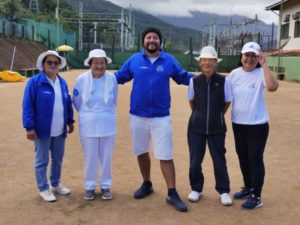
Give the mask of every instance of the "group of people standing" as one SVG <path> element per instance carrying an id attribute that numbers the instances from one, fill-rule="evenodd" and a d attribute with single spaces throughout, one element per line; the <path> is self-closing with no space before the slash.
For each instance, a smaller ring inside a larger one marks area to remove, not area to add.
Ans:
<path id="1" fill-rule="evenodd" d="M 162 34 L 157 28 L 149 27 L 142 34 L 143 50 L 132 55 L 115 74 L 108 73 L 106 69 L 111 60 L 102 49 L 93 49 L 83 64 L 91 68 L 77 78 L 71 99 L 66 82 L 57 72 L 66 65 L 66 60 L 54 51 L 46 51 L 38 57 L 37 66 L 41 72 L 30 79 L 26 85 L 23 101 L 23 125 L 26 130 L 28 139 L 34 141 L 35 151 L 35 171 L 37 184 L 41 197 L 46 201 L 56 201 L 54 193 L 64 195 L 70 194 L 70 190 L 61 184 L 61 172 L 66 134 L 74 131 L 72 103 L 78 112 L 80 140 L 84 155 L 84 184 L 85 188 L 84 199 L 93 201 L 98 182 L 100 183 L 102 200 L 112 199 L 111 187 L 112 181 L 112 156 L 115 145 L 116 129 L 116 110 L 118 91 L 118 85 L 133 80 L 130 103 L 130 124 L 132 139 L 132 150 L 137 159 L 142 177 L 142 183 L 132 196 L 136 199 L 141 199 L 153 193 L 153 185 L 151 179 L 151 161 L 149 153 L 149 142 L 153 145 L 154 157 L 160 161 L 161 170 L 167 186 L 166 202 L 173 206 L 176 210 L 184 212 L 188 210 L 186 203 L 182 200 L 176 189 L 173 153 L 172 124 L 170 114 L 170 78 L 178 84 L 189 85 L 188 96 L 192 112 L 189 120 L 187 136 L 190 156 L 189 176 L 191 189 L 188 200 L 195 203 L 201 198 L 204 182 L 201 164 L 205 155 L 206 141 L 212 158 L 216 183 L 215 188 L 220 195 L 221 203 L 226 206 L 233 205 L 230 194 L 230 184 L 225 155 L 225 140 L 226 126 L 224 115 L 231 103 L 232 123 L 236 148 L 244 183 L 243 188 L 232 196 L 236 199 L 247 199 L 241 206 L 246 209 L 254 209 L 262 206 L 261 195 L 265 175 L 263 155 L 268 135 L 268 115 L 265 99 L 265 90 L 274 91 L 278 88 L 278 82 L 273 76 L 257 43 L 251 42 L 245 44 L 241 52 L 240 66 L 226 77 L 216 72 L 217 65 L 220 61 L 214 48 L 210 46 L 204 47 L 196 59 L 199 63 L 202 73 L 196 76 L 183 69 L 174 57 L 160 50 L 162 42 Z M 51 154 L 50 187 L 48 183 L 47 172 L 49 153 Z M 98 173 L 99 163 L 101 167 L 100 177 Z"/>

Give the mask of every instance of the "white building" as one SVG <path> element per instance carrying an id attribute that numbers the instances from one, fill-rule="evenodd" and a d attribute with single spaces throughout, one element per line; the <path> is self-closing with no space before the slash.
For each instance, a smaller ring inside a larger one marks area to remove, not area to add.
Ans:
<path id="1" fill-rule="evenodd" d="M 300 48 L 300 0 L 282 0 L 278 2 L 265 8 L 266 10 L 277 11 L 278 11 L 279 19 L 279 27 L 277 36 L 277 40 L 279 40 L 278 47 L 283 45 L 283 50 L 299 50 Z M 280 32 L 281 36 L 279 37 Z"/>

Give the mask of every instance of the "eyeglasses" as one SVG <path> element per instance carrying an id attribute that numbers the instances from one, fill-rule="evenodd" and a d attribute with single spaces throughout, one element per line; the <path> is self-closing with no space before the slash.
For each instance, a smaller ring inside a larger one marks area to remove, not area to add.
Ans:
<path id="1" fill-rule="evenodd" d="M 55 65 L 53 66 L 57 66 L 56 67 L 60 65 L 60 62 L 58 61 L 46 61 L 45 63 L 50 66 Z"/>

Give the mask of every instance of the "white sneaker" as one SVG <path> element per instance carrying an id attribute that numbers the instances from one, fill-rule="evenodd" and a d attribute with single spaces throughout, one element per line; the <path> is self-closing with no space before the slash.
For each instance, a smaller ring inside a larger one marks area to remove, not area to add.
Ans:
<path id="1" fill-rule="evenodd" d="M 189 195 L 188 196 L 188 200 L 192 202 L 196 202 L 199 201 L 200 197 L 202 193 L 200 192 L 195 191 L 191 191 Z"/>
<path id="2" fill-rule="evenodd" d="M 232 199 L 228 193 L 224 193 L 220 195 L 221 197 L 221 203 L 225 206 L 231 206 L 233 204 Z"/>
<path id="3" fill-rule="evenodd" d="M 66 195 L 70 194 L 70 190 L 62 185 L 63 184 L 60 184 L 56 187 L 52 187 L 53 192 L 58 194 L 61 195 Z"/>
<path id="4" fill-rule="evenodd" d="M 56 198 L 52 192 L 48 189 L 48 190 L 43 191 L 39 193 L 42 198 L 46 201 L 48 202 L 52 202 L 56 201 Z"/>

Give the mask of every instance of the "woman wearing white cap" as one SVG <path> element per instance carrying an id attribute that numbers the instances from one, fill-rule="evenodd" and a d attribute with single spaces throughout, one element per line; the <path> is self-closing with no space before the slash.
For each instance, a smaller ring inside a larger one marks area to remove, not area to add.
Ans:
<path id="1" fill-rule="evenodd" d="M 230 185 L 225 156 L 226 151 L 225 146 L 225 139 L 226 127 L 224 115 L 229 105 L 227 98 L 227 91 L 225 79 L 226 77 L 215 72 L 216 65 L 222 60 L 218 58 L 216 50 L 212 46 L 207 46 L 202 48 L 200 56 L 195 58 L 199 63 L 202 73 L 191 80 L 188 92 L 188 97 L 192 111 L 188 126 L 188 140 L 190 156 L 190 164 L 189 175 L 191 188 L 192 190 L 188 197 L 191 202 L 195 202 L 199 200 L 202 193 L 204 182 L 204 178 L 202 170 L 202 164 L 205 154 L 206 143 L 207 141 L 210 153 L 212 158 L 216 183 L 215 188 L 220 195 L 221 203 L 226 206 L 232 205 L 232 200 L 229 194 L 230 190 Z"/>
<path id="2" fill-rule="evenodd" d="M 61 173 L 64 151 L 66 133 L 72 133 L 74 128 L 73 125 L 74 121 L 73 116 L 72 102 L 68 90 L 67 83 L 62 77 L 58 75 L 59 69 L 62 69 L 66 64 L 65 58 L 59 56 L 57 52 L 49 50 L 40 54 L 37 60 L 37 67 L 41 72 L 30 79 L 27 84 L 25 89 L 23 101 L 23 125 L 27 132 L 27 139 L 34 141 L 35 147 L 35 170 L 37 185 L 39 189 L 41 197 L 46 201 L 55 201 L 56 199 L 49 187 L 47 176 L 47 167 L 49 159 L 49 149 L 51 153 L 51 161 L 50 180 L 53 192 L 58 194 L 65 195 L 69 194 L 70 190 L 65 187 L 61 184 Z"/>
<path id="3" fill-rule="evenodd" d="M 234 135 L 236 150 L 239 160 L 241 171 L 243 176 L 244 186 L 241 191 L 234 194 L 234 199 L 243 199 L 247 197 L 247 200 L 242 204 L 242 208 L 247 209 L 255 209 L 261 207 L 263 204 L 261 200 L 261 193 L 264 181 L 265 171 L 263 157 L 264 151 L 268 136 L 269 128 L 268 122 L 269 118 L 265 98 L 265 90 L 272 92 L 276 91 L 278 87 L 278 82 L 272 74 L 266 62 L 265 54 L 261 52 L 260 46 L 254 42 L 248 42 L 243 47 L 241 53 L 241 58 L 239 64 L 240 67 L 232 71 L 227 78 L 230 88 L 230 100 L 232 103 L 232 123 Z"/>
<path id="4" fill-rule="evenodd" d="M 115 143 L 116 127 L 116 114 L 115 109 L 117 102 L 117 96 L 118 88 L 116 79 L 114 75 L 106 72 L 107 64 L 111 63 L 112 61 L 102 49 L 95 49 L 91 51 L 90 50 L 88 58 L 84 60 L 84 65 L 90 67 L 90 69 L 79 76 L 76 82 L 73 93 L 73 102 L 79 114 L 79 125 L 80 139 L 84 154 L 84 160 L 85 164 L 84 173 L 85 192 L 84 197 L 87 200 L 93 200 L 95 197 L 95 190 L 97 185 L 98 175 L 98 166 L 100 160 L 100 167 L 101 165 L 100 184 L 102 199 L 107 200 L 111 199 L 112 195 L 110 190 L 112 179 L 112 155 Z"/>

